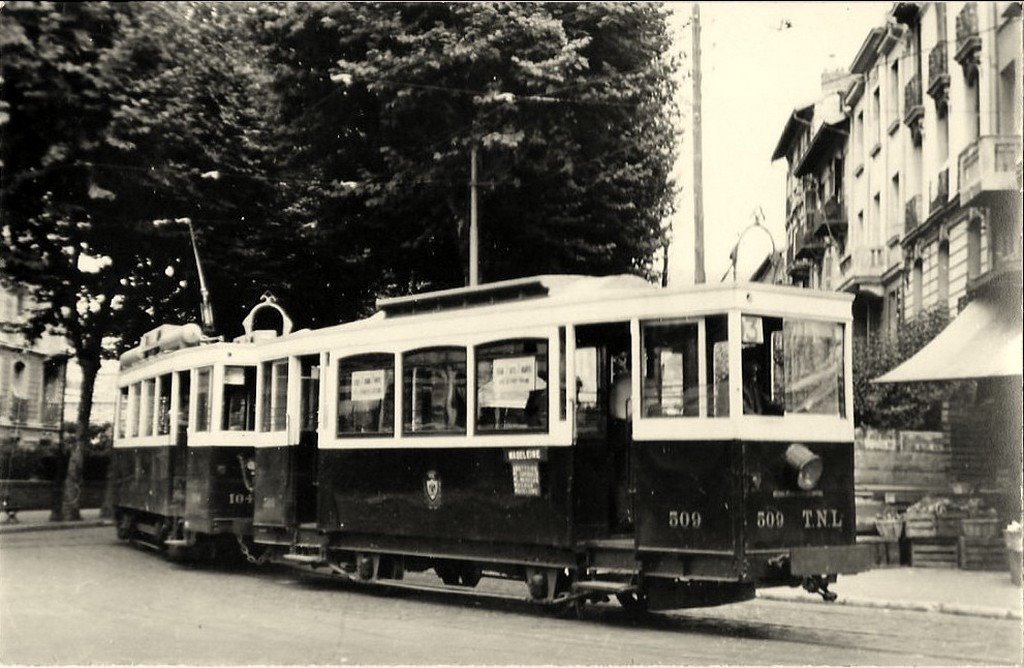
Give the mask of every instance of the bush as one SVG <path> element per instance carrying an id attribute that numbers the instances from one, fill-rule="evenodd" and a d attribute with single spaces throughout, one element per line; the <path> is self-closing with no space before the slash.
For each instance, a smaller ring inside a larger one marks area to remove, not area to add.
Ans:
<path id="1" fill-rule="evenodd" d="M 937 307 L 903 323 L 895 334 L 886 334 L 870 339 L 859 337 L 853 340 L 854 417 L 856 425 L 881 429 L 940 430 L 942 403 L 971 389 L 971 382 L 935 382 L 874 384 L 870 381 L 891 370 L 917 353 L 948 325 L 950 319 L 946 309 Z"/>
<path id="2" fill-rule="evenodd" d="M 40 441 L 39 445 L 31 448 L 23 448 L 11 440 L 0 445 L 0 479 L 23 480 L 48 480 L 53 481 L 66 470 L 66 453 L 62 453 L 58 444 L 47 440 Z M 105 479 L 112 445 L 110 424 L 91 426 L 89 446 L 85 453 L 83 465 L 83 481 L 100 481 Z M 66 423 L 64 429 L 64 440 L 65 444 L 75 438 L 76 429 L 74 423 Z"/>

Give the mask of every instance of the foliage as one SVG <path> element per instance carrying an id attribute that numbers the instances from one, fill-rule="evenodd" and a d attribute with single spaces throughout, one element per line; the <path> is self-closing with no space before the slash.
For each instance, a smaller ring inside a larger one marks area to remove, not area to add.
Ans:
<path id="1" fill-rule="evenodd" d="M 0 444 L 0 479 L 31 480 L 56 480 L 58 474 L 67 465 L 61 460 L 67 457 L 67 452 L 62 453 L 59 444 L 48 440 L 42 440 L 37 447 L 26 448 L 17 444 L 13 441 Z M 112 429 L 110 423 L 100 425 L 90 425 L 88 437 L 89 446 L 85 453 L 83 468 L 83 480 L 98 481 L 104 479 L 112 442 Z M 64 424 L 64 441 L 70 442 L 75 440 L 77 427 L 75 423 L 69 422 Z"/>
<path id="2" fill-rule="evenodd" d="M 656 274 L 650 259 L 662 240 L 662 222 L 671 212 L 675 142 L 674 73 L 664 9 L 648 4 L 435 4 L 47 3 L 7 2 L 0 13 L 0 210 L 0 269 L 10 278 L 31 285 L 40 308 L 30 323 L 29 336 L 50 329 L 67 337 L 84 372 L 77 444 L 71 448 L 66 499 L 76 498 L 99 359 L 114 355 L 158 323 L 195 320 L 198 287 L 186 228 L 154 227 L 153 220 L 192 220 L 222 334 L 236 334 L 244 312 L 271 288 L 299 325 L 328 325 L 364 313 L 377 295 L 464 285 L 467 249 L 469 146 L 480 146 L 482 276 L 486 281 L 549 272 Z"/>
<path id="3" fill-rule="evenodd" d="M 960 393 L 965 383 L 941 382 L 897 383 L 874 384 L 870 381 L 894 368 L 914 355 L 949 324 L 949 315 L 946 309 L 938 307 L 919 314 L 916 318 L 903 322 L 895 333 L 887 333 L 875 338 L 855 338 L 853 344 L 853 374 L 855 419 L 856 425 L 885 429 L 939 429 L 941 425 L 941 407 L 943 402 Z"/>
<path id="4" fill-rule="evenodd" d="M 255 257 L 271 243 L 262 244 L 270 225 L 247 235 L 239 228 L 260 217 L 271 199 L 262 171 L 265 99 L 242 30 L 243 10 L 231 5 L 7 3 L 0 18 L 3 98 L 0 199 L 2 210 L 0 265 L 6 275 L 32 288 L 38 308 L 28 326 L 30 337 L 48 328 L 66 336 L 84 373 L 78 424 L 88 426 L 93 385 L 101 357 L 112 355 L 159 322 L 185 320 L 197 300 L 187 236 L 182 230 L 163 232 L 154 229 L 153 219 L 193 217 L 201 239 L 219 252 L 210 254 L 211 265 L 237 272 L 218 283 L 224 295 L 253 302 L 263 287 L 248 285 L 275 265 Z M 74 479 L 80 475 L 84 442 L 70 449 L 68 499 L 77 499 Z M 229 170 L 233 180 L 213 189 L 198 177 L 219 166 Z M 64 512 L 77 517 L 73 501 Z M 241 273 L 248 283 L 239 287 Z"/>
<path id="5" fill-rule="evenodd" d="M 290 173 L 305 186 L 290 192 L 289 213 L 305 219 L 320 248 L 338 249 L 313 260 L 326 288 L 309 292 L 321 312 L 332 318 L 359 304 L 361 296 L 465 285 L 468 250 L 470 145 L 479 145 L 481 279 L 490 281 L 541 273 L 634 273 L 653 277 L 652 254 L 662 241 L 662 222 L 671 212 L 676 110 L 673 105 L 675 64 L 666 56 L 669 43 L 664 11 L 651 4 L 501 3 L 308 3 L 260 7 L 257 33 L 269 49 L 282 106 L 282 125 L 290 128 Z"/>

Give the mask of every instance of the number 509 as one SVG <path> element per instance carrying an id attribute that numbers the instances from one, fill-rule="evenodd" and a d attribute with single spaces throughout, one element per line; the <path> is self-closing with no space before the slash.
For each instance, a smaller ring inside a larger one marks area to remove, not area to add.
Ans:
<path id="1" fill-rule="evenodd" d="M 669 511 L 668 525 L 673 528 L 696 529 L 700 528 L 702 521 L 702 514 L 698 511 L 674 511 Z"/>

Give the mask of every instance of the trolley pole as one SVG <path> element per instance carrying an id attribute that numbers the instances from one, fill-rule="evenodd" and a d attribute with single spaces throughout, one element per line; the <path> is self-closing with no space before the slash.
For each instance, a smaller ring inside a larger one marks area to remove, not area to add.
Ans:
<path id="1" fill-rule="evenodd" d="M 477 170 L 477 162 L 478 146 L 473 142 L 470 151 L 470 218 L 469 241 L 469 287 L 477 286 L 479 282 L 478 265 L 479 260 L 478 235 L 477 191 L 478 187 Z"/>
<path id="2" fill-rule="evenodd" d="M 693 93 L 692 119 L 693 125 L 693 161 L 694 213 L 694 261 L 694 283 L 701 284 L 705 282 L 703 211 L 702 165 L 701 99 L 701 57 L 700 34 L 700 15 L 698 3 L 693 3 L 692 7 Z"/>

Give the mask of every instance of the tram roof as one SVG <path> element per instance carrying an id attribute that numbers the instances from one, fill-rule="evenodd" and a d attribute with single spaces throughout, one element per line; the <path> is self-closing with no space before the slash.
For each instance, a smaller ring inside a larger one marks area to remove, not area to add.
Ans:
<path id="1" fill-rule="evenodd" d="M 600 294 L 618 290 L 649 290 L 658 288 L 639 276 L 631 275 L 587 276 L 583 275 L 541 275 L 529 277 L 513 279 L 474 286 L 434 291 L 399 297 L 377 299 L 377 308 L 389 317 L 482 305 L 487 305 L 547 297 L 559 297 L 569 294 L 578 294 L 581 298 L 586 294 Z"/>
<path id="2" fill-rule="evenodd" d="M 152 363 L 186 354 L 218 355 L 220 350 L 259 355 L 264 346 L 277 347 L 282 344 L 286 350 L 303 348 L 311 338 L 330 337 L 387 327 L 389 323 L 421 328 L 435 316 L 441 321 L 460 320 L 463 314 L 508 317 L 502 307 L 507 306 L 518 322 L 535 309 L 558 308 L 563 313 L 572 312 L 585 320 L 602 311 L 605 303 L 615 311 L 611 304 L 630 305 L 627 310 L 653 299 L 659 302 L 663 299 L 684 298 L 691 304 L 699 303 L 712 310 L 734 308 L 742 302 L 758 310 L 767 304 L 792 305 L 792 299 L 797 298 L 806 304 L 797 311 L 819 310 L 823 313 L 849 313 L 850 294 L 812 290 L 798 287 L 746 282 L 714 283 L 663 288 L 634 275 L 621 274 L 604 276 L 569 275 L 543 275 L 459 288 L 377 300 L 378 311 L 369 317 L 316 329 L 302 329 L 284 336 L 260 341 L 207 343 L 195 348 L 183 348 L 140 361 L 138 368 L 149 368 Z M 804 300 L 818 304 L 813 307 Z"/>

